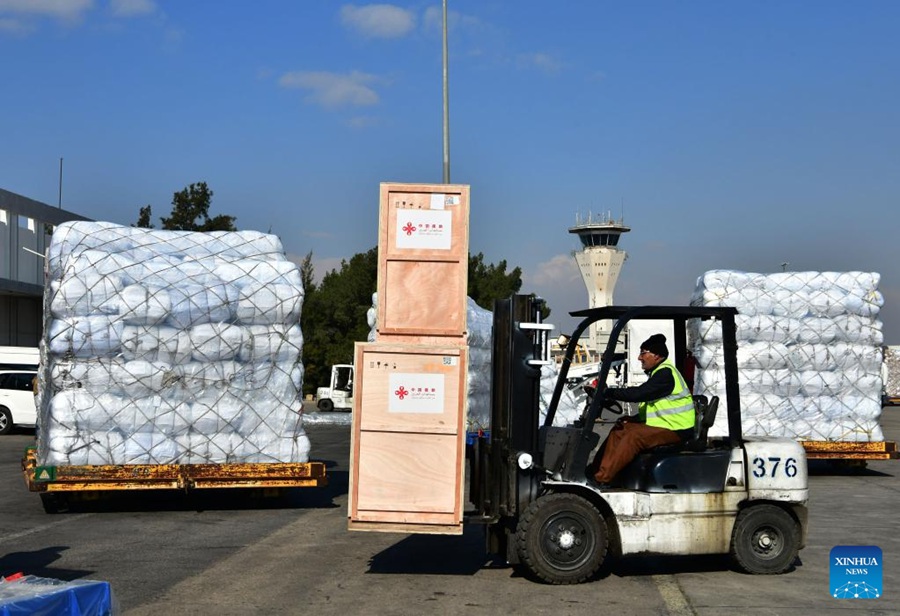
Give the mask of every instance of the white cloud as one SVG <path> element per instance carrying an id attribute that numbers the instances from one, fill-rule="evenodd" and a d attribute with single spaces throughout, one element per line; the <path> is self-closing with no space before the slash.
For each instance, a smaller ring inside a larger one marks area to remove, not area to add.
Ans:
<path id="1" fill-rule="evenodd" d="M 556 326 L 558 332 L 571 332 L 577 321 L 568 316 L 568 312 L 588 308 L 588 296 L 574 257 L 570 253 L 556 255 L 547 261 L 538 264 L 533 274 L 526 271 L 523 275 L 522 293 L 534 293 L 546 300 L 551 310 L 549 322 Z"/>
<path id="2" fill-rule="evenodd" d="M 518 65 L 522 68 L 535 68 L 546 73 L 557 73 L 563 68 L 563 64 L 558 60 L 547 54 L 538 52 L 520 54 L 517 59 Z"/>
<path id="3" fill-rule="evenodd" d="M 482 24 L 478 18 L 470 16 L 448 9 L 447 19 L 448 23 L 448 31 L 453 31 L 459 29 L 474 29 Z M 435 6 L 429 6 L 424 13 L 423 22 L 427 31 L 442 31 L 443 27 L 443 11 L 441 7 Z"/>
<path id="4" fill-rule="evenodd" d="M 131 17 L 154 14 L 157 10 L 157 6 L 154 0 L 110 0 L 110 9 L 113 15 L 117 17 Z"/>
<path id="5" fill-rule="evenodd" d="M 573 256 L 569 254 L 563 254 L 555 256 L 548 261 L 538 264 L 536 272 L 525 277 L 529 284 L 545 286 L 560 285 L 567 285 L 574 281 L 580 281 L 580 274 L 578 270 L 577 264 Z"/>
<path id="6" fill-rule="evenodd" d="M 373 4 L 364 6 L 346 5 L 341 8 L 341 20 L 344 26 L 354 30 L 365 37 L 374 38 L 400 38 L 412 31 L 415 26 L 415 17 L 413 13 L 397 6 L 386 4 Z"/>
<path id="7" fill-rule="evenodd" d="M 0 32 L 9 34 L 20 35 L 27 35 L 35 29 L 33 27 L 20 20 L 11 18 L 0 18 Z"/>
<path id="8" fill-rule="evenodd" d="M 327 108 L 333 108 L 344 105 L 361 106 L 373 105 L 379 102 L 379 95 L 367 85 L 379 81 L 376 76 L 354 71 L 345 75 L 327 72 L 296 71 L 284 74 L 279 80 L 279 85 L 286 88 L 299 89 L 310 92 L 306 99 Z"/>
<path id="9" fill-rule="evenodd" d="M 39 17 L 47 17 L 69 22 L 77 22 L 83 19 L 84 15 L 94 7 L 94 0 L 0 0 L 0 14 L 8 14 Z"/>

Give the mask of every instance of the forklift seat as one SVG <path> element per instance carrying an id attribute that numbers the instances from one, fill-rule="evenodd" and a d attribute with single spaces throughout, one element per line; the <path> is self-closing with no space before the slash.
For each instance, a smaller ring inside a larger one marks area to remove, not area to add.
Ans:
<path id="1" fill-rule="evenodd" d="M 707 402 L 706 395 L 694 396 L 696 415 L 694 437 L 685 443 L 683 449 L 690 451 L 698 452 L 705 451 L 708 445 L 708 432 L 714 423 L 716 417 L 719 400 L 719 396 L 714 396 Z"/>
<path id="2" fill-rule="evenodd" d="M 715 421 L 719 398 L 714 395 L 711 401 L 704 395 L 693 395 L 695 411 L 695 423 L 690 437 L 678 443 L 662 445 L 649 450 L 658 453 L 686 451 L 705 451 L 707 447 L 708 431 Z"/>
<path id="3" fill-rule="evenodd" d="M 694 436 L 685 442 L 657 447 L 641 453 L 623 469 L 617 479 L 621 486 L 629 489 L 653 492 L 698 493 L 722 492 L 724 486 L 724 480 L 731 457 L 730 450 L 708 450 L 708 432 L 715 420 L 719 399 L 716 395 L 707 402 L 706 396 L 694 396 L 696 413 Z"/>

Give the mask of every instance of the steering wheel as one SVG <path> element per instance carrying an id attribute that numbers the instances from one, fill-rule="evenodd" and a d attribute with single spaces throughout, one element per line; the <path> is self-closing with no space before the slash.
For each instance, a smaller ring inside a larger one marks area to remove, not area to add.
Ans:
<path id="1" fill-rule="evenodd" d="M 614 399 L 610 398 L 606 398 L 602 404 L 601 413 L 602 415 L 602 410 L 607 410 L 614 414 L 621 415 L 623 414 L 624 410 L 620 402 Z"/>

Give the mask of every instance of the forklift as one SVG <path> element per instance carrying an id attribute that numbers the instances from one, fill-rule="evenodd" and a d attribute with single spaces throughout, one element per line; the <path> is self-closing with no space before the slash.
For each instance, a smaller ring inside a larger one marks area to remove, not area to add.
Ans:
<path id="1" fill-rule="evenodd" d="M 808 475 L 804 448 L 791 439 L 742 436 L 735 319 L 737 309 L 726 307 L 601 307 L 570 313 L 581 320 L 570 337 L 544 421 L 539 418 L 541 366 L 549 363 L 549 325 L 542 322 L 543 299 L 518 294 L 495 304 L 493 329 L 491 430 L 469 444 L 469 497 L 475 507 L 466 521 L 487 524 L 487 550 L 540 581 L 552 584 L 575 584 L 594 579 L 608 559 L 631 555 L 679 555 L 730 554 L 739 569 L 752 574 L 779 574 L 790 570 L 805 542 L 807 530 Z M 726 398 L 695 396 L 696 423 L 692 439 L 642 452 L 618 475 L 611 487 L 600 487 L 586 471 L 591 455 L 601 440 L 596 429 L 604 413 L 614 416 L 623 413 L 621 405 L 606 396 L 606 386 L 618 339 L 629 322 L 638 319 L 665 319 L 674 323 L 674 340 L 670 342 L 670 356 L 681 371 L 687 348 L 687 327 L 692 320 L 717 320 L 722 324 Z M 580 337 L 600 320 L 612 321 L 611 335 L 599 367 L 598 388 L 574 424 L 556 427 L 554 419 Z M 721 403 L 727 415 L 728 436 L 711 438 L 707 435 Z"/>

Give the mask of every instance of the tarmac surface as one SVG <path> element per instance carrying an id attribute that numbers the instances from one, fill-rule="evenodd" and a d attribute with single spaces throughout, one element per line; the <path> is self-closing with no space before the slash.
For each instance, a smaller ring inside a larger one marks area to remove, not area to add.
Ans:
<path id="1" fill-rule="evenodd" d="M 577 586 L 557 587 L 536 583 L 484 555 L 482 527 L 472 526 L 457 537 L 347 531 L 347 487 L 350 426 L 318 422 L 307 425 L 313 447 L 311 458 L 327 462 L 330 484 L 325 488 L 295 490 L 273 501 L 235 493 L 184 497 L 177 494 L 124 496 L 83 503 L 64 514 L 44 515 L 37 496 L 25 490 L 18 465 L 24 446 L 34 439 L 25 431 L 0 439 L 0 576 L 20 571 L 60 579 L 97 579 L 109 581 L 124 615 L 190 614 L 209 615 L 252 614 L 595 614 L 599 613 L 693 615 L 900 614 L 900 460 L 870 462 L 865 470 L 836 468 L 817 462 L 810 464 L 810 516 L 808 541 L 792 571 L 778 576 L 753 576 L 735 572 L 726 556 L 628 558 L 612 564 L 597 581 Z M 879 599 L 837 599 L 832 596 L 829 553 L 841 545 L 877 546 L 883 551 L 883 588 Z M 886 408 L 881 419 L 887 440 L 900 441 L 900 408 Z"/>

